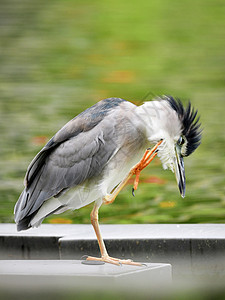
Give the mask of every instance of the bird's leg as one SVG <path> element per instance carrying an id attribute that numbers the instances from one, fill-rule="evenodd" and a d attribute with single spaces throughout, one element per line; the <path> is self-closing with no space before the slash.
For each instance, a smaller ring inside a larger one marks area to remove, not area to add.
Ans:
<path id="1" fill-rule="evenodd" d="M 134 184 L 134 189 L 137 189 L 140 173 L 153 159 L 157 154 L 157 152 L 155 152 L 160 144 L 163 143 L 161 139 L 151 150 L 147 149 L 143 157 L 138 164 L 137 164 L 132 168 L 127 176 L 114 190 L 111 194 L 106 195 L 103 199 L 103 203 L 105 204 L 109 204 L 113 202 L 119 193 L 126 184 L 129 179 L 135 174 L 136 176 Z M 98 258 L 89 256 L 85 259 L 88 260 L 92 260 L 101 261 L 117 265 L 124 264 L 139 266 L 143 266 L 142 265 L 141 263 L 134 262 L 131 260 L 123 260 L 115 258 L 110 257 L 108 254 L 100 231 L 98 219 L 98 213 L 99 207 L 96 203 L 91 213 L 91 222 L 95 231 L 97 238 L 101 254 L 101 258 Z"/>
<path id="2" fill-rule="evenodd" d="M 91 223 L 95 231 L 97 238 L 101 254 L 102 258 L 107 257 L 108 255 L 103 239 L 101 235 L 100 229 L 99 227 L 98 216 L 98 212 L 99 208 L 96 203 L 91 213 Z"/>
<path id="3" fill-rule="evenodd" d="M 111 194 L 108 194 L 104 196 L 103 201 L 104 204 L 111 204 L 115 199 L 119 193 L 127 183 L 129 179 L 133 176 L 133 172 L 130 171 L 126 178 L 115 188 Z"/>
<path id="4" fill-rule="evenodd" d="M 93 257 L 89 256 L 85 259 L 87 260 L 102 261 L 104 262 L 113 264 L 118 265 L 124 264 L 138 266 L 142 266 L 143 264 L 135 262 L 132 262 L 134 261 L 128 259 L 126 260 L 119 259 L 111 257 L 108 254 L 100 231 L 98 219 L 98 213 L 99 207 L 96 203 L 91 213 L 91 222 L 95 231 L 97 238 L 101 254 L 101 258 Z"/>
<path id="5" fill-rule="evenodd" d="M 144 154 L 142 158 L 130 171 L 125 179 L 115 188 L 111 194 L 107 194 L 103 199 L 103 203 L 106 204 L 111 204 L 115 199 L 119 193 L 123 188 L 131 177 L 134 175 L 136 175 L 134 183 L 133 191 L 132 192 L 137 189 L 139 180 L 140 173 L 154 158 L 157 154 L 156 149 L 157 151 L 158 146 L 162 143 L 162 140 L 161 140 L 151 149 L 147 149 Z"/>

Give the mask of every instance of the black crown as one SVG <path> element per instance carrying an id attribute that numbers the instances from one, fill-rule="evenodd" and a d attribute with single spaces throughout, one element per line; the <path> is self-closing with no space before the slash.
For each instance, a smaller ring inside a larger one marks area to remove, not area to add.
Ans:
<path id="1" fill-rule="evenodd" d="M 201 136 L 202 130 L 200 129 L 201 123 L 199 123 L 200 116 L 197 117 L 198 110 L 195 110 L 191 105 L 190 100 L 189 102 L 186 108 L 185 109 L 180 99 L 176 99 L 171 96 L 167 96 L 163 97 L 163 99 L 168 101 L 168 102 L 173 110 L 174 109 L 178 115 L 179 118 L 182 124 L 182 134 L 186 137 L 187 141 L 186 152 L 185 156 L 189 156 L 191 153 L 195 151 L 197 147 L 201 144 Z"/>

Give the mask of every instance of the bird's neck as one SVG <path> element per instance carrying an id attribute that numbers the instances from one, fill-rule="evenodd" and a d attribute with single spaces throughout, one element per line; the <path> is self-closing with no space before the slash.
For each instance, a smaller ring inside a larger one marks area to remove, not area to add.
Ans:
<path id="1" fill-rule="evenodd" d="M 172 114 L 173 113 L 170 107 L 167 102 L 168 101 L 152 101 L 146 102 L 142 105 L 138 107 L 137 108 L 137 113 L 139 117 L 143 127 L 143 131 L 144 129 L 147 137 L 150 142 L 156 142 L 162 138 L 164 138 L 168 124 L 167 123 L 168 115 Z"/>

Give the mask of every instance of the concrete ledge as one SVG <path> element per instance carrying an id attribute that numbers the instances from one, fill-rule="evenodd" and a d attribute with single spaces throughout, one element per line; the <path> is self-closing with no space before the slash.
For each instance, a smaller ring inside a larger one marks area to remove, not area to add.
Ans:
<path id="1" fill-rule="evenodd" d="M 164 263 L 172 265 L 174 278 L 205 278 L 212 280 L 223 281 L 225 278 L 225 224 L 183 224 L 179 225 L 173 224 L 161 224 L 159 225 L 100 225 L 105 242 L 110 255 L 122 258 L 131 258 L 137 261 L 156 263 Z M 95 255 L 99 256 L 99 250 L 95 235 L 91 225 L 56 225 L 44 224 L 39 228 L 17 233 L 14 224 L 0 224 L 0 259 L 79 259 L 84 255 Z"/>
<path id="2" fill-rule="evenodd" d="M 49 224 L 44 224 L 37 228 L 26 230 L 28 231 L 16 232 L 16 224 L 0 224 L 0 259 L 60 259 L 59 250 L 59 246 L 58 242 L 59 238 L 67 236 L 71 236 L 74 232 L 78 232 L 80 236 L 85 235 L 92 231 L 91 225 L 65 225 L 57 224 L 53 225 Z"/>
<path id="3" fill-rule="evenodd" d="M 36 289 L 45 288 L 55 290 L 64 288 L 67 289 L 107 289 L 127 289 L 135 291 L 138 289 L 146 289 L 146 291 L 163 285 L 164 289 L 170 286 L 172 281 L 171 270 L 171 266 L 167 264 L 146 264 L 146 266 L 139 267 L 123 265 L 124 266 L 116 266 L 108 264 L 100 265 L 85 265 L 80 262 L 82 261 L 70 260 L 16 260 L 12 261 L 6 260 L 2 260 L 0 268 L 0 287 L 15 289 Z"/>

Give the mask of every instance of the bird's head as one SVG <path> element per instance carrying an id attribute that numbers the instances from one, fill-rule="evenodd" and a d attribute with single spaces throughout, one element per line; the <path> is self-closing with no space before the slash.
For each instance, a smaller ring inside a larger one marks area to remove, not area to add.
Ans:
<path id="1" fill-rule="evenodd" d="M 181 196 L 184 197 L 186 184 L 184 164 L 183 158 L 190 155 L 201 143 L 201 132 L 199 120 L 197 116 L 197 110 L 193 109 L 190 103 L 185 108 L 179 99 L 175 99 L 170 96 L 164 96 L 156 99 L 158 101 L 147 102 L 150 104 L 145 107 L 150 113 L 149 118 L 150 123 L 149 130 L 149 141 L 155 143 L 162 139 L 164 141 L 157 147 L 158 154 L 164 169 L 169 169 L 176 174 L 175 175 Z M 151 108 L 149 107 L 151 102 Z"/>

